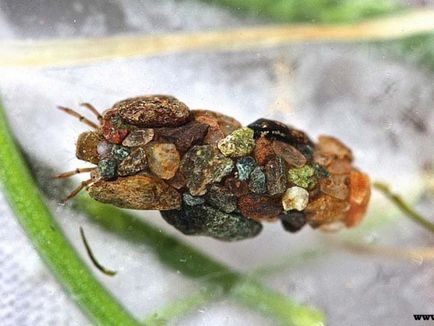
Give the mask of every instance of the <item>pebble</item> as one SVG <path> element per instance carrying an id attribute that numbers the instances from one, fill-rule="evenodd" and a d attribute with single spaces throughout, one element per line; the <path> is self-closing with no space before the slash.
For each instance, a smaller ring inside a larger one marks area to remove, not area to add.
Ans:
<path id="1" fill-rule="evenodd" d="M 313 143 L 307 136 L 304 132 L 298 130 L 278 121 L 271 120 L 267 119 L 259 119 L 247 126 L 255 131 L 255 139 L 263 135 L 270 139 L 276 140 L 280 140 L 292 145 L 311 145 L 313 148 Z"/>
<path id="2" fill-rule="evenodd" d="M 272 196 L 276 195 L 281 194 L 286 191 L 287 183 L 287 172 L 286 165 L 283 159 L 279 156 L 272 159 L 266 164 L 265 168 L 265 172 L 267 184 L 267 188 L 268 194 Z"/>
<path id="3" fill-rule="evenodd" d="M 112 147 L 113 149 L 113 144 L 105 140 L 103 140 L 99 142 L 97 146 L 97 151 L 100 159 L 109 157 L 111 155 Z"/>
<path id="4" fill-rule="evenodd" d="M 340 221 L 344 220 L 350 208 L 350 204 L 346 201 L 339 200 L 329 195 L 323 193 L 319 196 L 309 201 L 309 203 L 304 211 L 306 213 L 307 221 L 313 228 L 316 228 L 328 224 L 333 224 Z"/>
<path id="5" fill-rule="evenodd" d="M 179 168 L 174 177 L 166 181 L 170 184 L 170 185 L 176 189 L 180 190 L 186 186 L 186 180 L 184 176 L 181 172 Z"/>
<path id="6" fill-rule="evenodd" d="M 186 192 L 182 194 L 183 198 L 183 202 L 188 206 L 194 206 L 201 205 L 205 203 L 205 199 L 202 197 L 197 197 L 193 196 L 187 192 Z"/>
<path id="7" fill-rule="evenodd" d="M 335 174 L 350 174 L 352 167 L 351 168 L 351 163 L 349 159 L 334 159 L 328 164 L 327 168 L 330 173 Z"/>
<path id="8" fill-rule="evenodd" d="M 149 175 L 135 175 L 127 177 L 120 177 L 112 181 L 107 181 L 101 180 L 94 183 L 88 189 L 90 196 L 96 200 L 105 203 L 109 203 L 122 208 L 145 210 L 171 210 L 181 208 L 181 197 L 179 193 L 159 178 Z"/>
<path id="9" fill-rule="evenodd" d="M 209 126 L 206 124 L 200 123 L 196 121 L 192 121 L 184 125 L 176 128 L 162 128 L 156 129 L 157 134 L 161 137 L 163 137 L 167 140 L 174 143 L 177 148 L 179 152 L 184 153 L 194 145 L 201 143 L 207 133 Z"/>
<path id="10" fill-rule="evenodd" d="M 207 203 L 216 208 L 226 213 L 230 213 L 236 210 L 237 206 L 237 197 L 226 188 L 217 184 L 213 184 L 208 191 L 206 195 L 206 199 Z"/>
<path id="11" fill-rule="evenodd" d="M 350 196 L 349 198 L 350 208 L 346 215 L 345 219 L 345 223 L 347 227 L 354 227 L 360 223 L 367 209 L 370 198 L 371 193 L 371 189 L 370 180 L 368 176 L 356 170 L 352 170 L 350 176 Z"/>
<path id="12" fill-rule="evenodd" d="M 252 220 L 235 213 L 226 213 L 207 205 L 198 205 L 193 207 L 185 206 L 180 210 L 161 211 L 164 220 L 186 235 L 197 235 L 208 236 L 225 241 L 237 241 L 255 237 L 261 232 L 262 228 L 261 223 Z"/>
<path id="13" fill-rule="evenodd" d="M 100 158 L 99 154 L 97 150 L 99 144 L 101 140 L 101 136 L 97 133 L 92 131 L 87 131 L 89 132 L 84 132 L 79 135 L 76 146 L 76 156 L 78 159 L 86 161 L 95 164 L 97 164 Z"/>
<path id="14" fill-rule="evenodd" d="M 98 170 L 100 177 L 104 180 L 112 180 L 116 178 L 117 176 L 117 162 L 115 159 L 111 158 L 107 158 L 100 160 L 98 163 Z"/>
<path id="15" fill-rule="evenodd" d="M 312 166 L 308 165 L 306 165 L 300 168 L 295 168 L 289 169 L 288 174 L 288 181 L 293 184 L 307 189 L 312 189 L 316 184 L 315 170 Z"/>
<path id="16" fill-rule="evenodd" d="M 258 166 L 252 172 L 250 176 L 250 180 L 248 184 L 249 189 L 253 192 L 257 194 L 262 194 L 266 192 L 267 190 L 266 176 L 262 170 L 262 168 Z"/>
<path id="17" fill-rule="evenodd" d="M 196 121 L 209 125 L 209 128 L 207 134 L 204 139 L 204 144 L 216 144 L 222 139 L 234 131 L 242 127 L 240 123 L 236 120 L 223 114 L 212 111 L 206 110 L 193 110 L 192 113 Z"/>
<path id="18" fill-rule="evenodd" d="M 254 130 L 256 139 L 262 135 L 266 135 L 269 138 L 276 137 L 283 138 L 287 135 L 288 131 L 288 127 L 284 124 L 278 121 L 261 118 L 248 125 L 248 127 Z"/>
<path id="19" fill-rule="evenodd" d="M 152 95 L 150 96 L 142 96 L 130 98 L 127 99 L 114 104 L 112 109 L 117 110 L 120 116 L 126 123 L 143 128 L 166 127 L 177 127 L 187 122 L 190 118 L 190 111 L 186 105 L 175 98 L 175 97 L 163 95 Z"/>
<path id="20" fill-rule="evenodd" d="M 194 146 L 184 155 L 181 164 L 181 170 L 187 181 L 187 186 L 191 194 L 195 196 L 205 195 L 208 185 L 215 182 L 220 182 L 224 176 L 230 175 L 234 167 L 234 162 L 220 153 L 218 149 L 210 145 L 203 145 L 201 146 Z"/>
<path id="21" fill-rule="evenodd" d="M 137 173 L 146 169 L 147 167 L 147 160 L 146 153 L 144 149 L 140 147 L 134 149 L 128 157 L 119 163 L 118 170 L 118 175 L 123 176 L 133 175 Z"/>
<path id="22" fill-rule="evenodd" d="M 149 143 L 145 148 L 148 162 L 149 170 L 157 176 L 163 179 L 170 179 L 174 177 L 180 165 L 180 155 L 176 148 L 175 144 L 169 143 Z"/>
<path id="23" fill-rule="evenodd" d="M 132 147 L 143 146 L 147 144 L 153 140 L 154 136 L 154 129 L 148 128 L 144 128 L 146 129 L 137 129 L 130 132 L 127 137 L 123 140 L 122 145 L 129 147 Z"/>
<path id="24" fill-rule="evenodd" d="M 246 195 L 249 191 L 248 185 L 246 181 L 239 180 L 238 178 L 233 177 L 229 177 L 225 179 L 224 184 L 234 195 L 238 197 L 244 195 Z"/>
<path id="25" fill-rule="evenodd" d="M 272 145 L 272 141 L 267 138 L 264 136 L 257 138 L 253 153 L 255 159 L 258 165 L 263 166 L 272 158 L 275 156 L 274 149 L 273 151 Z"/>
<path id="26" fill-rule="evenodd" d="M 240 211 L 242 215 L 252 219 L 260 221 L 263 220 L 273 220 L 282 213 L 282 207 L 280 201 L 275 199 L 268 196 L 261 195 L 257 194 L 249 194 L 239 198 L 238 205 Z"/>
<path id="27" fill-rule="evenodd" d="M 285 230 L 289 232 L 294 233 L 298 231 L 303 228 L 306 224 L 306 217 L 305 213 L 300 211 L 294 210 L 286 212 L 287 213 L 278 217 L 282 220 L 281 221 L 282 225 Z"/>
<path id="28" fill-rule="evenodd" d="M 330 172 L 323 166 L 317 163 L 313 163 L 312 166 L 313 167 L 315 171 L 315 175 L 318 179 L 322 179 L 327 177 L 330 176 Z"/>
<path id="29" fill-rule="evenodd" d="M 130 149 L 126 147 L 119 145 L 114 145 L 112 148 L 111 152 L 113 157 L 118 160 L 120 161 L 125 159 L 126 158 L 130 155 Z"/>
<path id="30" fill-rule="evenodd" d="M 110 109 L 104 113 L 101 127 L 102 133 L 105 139 L 114 144 L 121 144 L 126 137 L 129 133 L 128 127 L 124 123 L 116 110 Z"/>
<path id="31" fill-rule="evenodd" d="M 294 147 L 287 143 L 280 141 L 276 140 L 272 142 L 272 147 L 276 155 L 281 157 L 287 162 L 290 167 L 301 167 L 305 165 L 307 161 L 305 156 L 298 150 Z"/>
<path id="32" fill-rule="evenodd" d="M 237 159 L 236 166 L 238 173 L 238 178 L 241 180 L 248 180 L 252 171 L 253 171 L 256 166 L 256 162 L 253 157 L 247 156 Z"/>
<path id="33" fill-rule="evenodd" d="M 223 139 L 219 141 L 217 145 L 221 152 L 226 156 L 235 157 L 239 157 L 249 155 L 252 151 L 255 145 L 255 142 L 253 137 L 254 133 L 252 129 L 248 128 L 241 128 L 234 131 Z"/>
<path id="34" fill-rule="evenodd" d="M 335 155 L 339 159 L 347 159 L 351 162 L 353 160 L 353 156 L 351 150 L 345 145 L 340 141 L 337 138 L 329 136 L 322 135 L 318 137 L 318 142 L 316 148 L 319 152 L 327 153 Z"/>
<path id="35" fill-rule="evenodd" d="M 350 176 L 345 174 L 335 175 L 333 174 L 328 177 L 323 179 L 319 181 L 321 191 L 333 197 L 341 200 L 345 200 L 348 198 L 350 190 Z"/>
<path id="36" fill-rule="evenodd" d="M 295 186 L 287 189 L 282 198 L 282 204 L 283 208 L 285 211 L 289 211 L 293 210 L 302 211 L 307 207 L 309 200 L 309 195 L 308 191 L 303 188 Z"/>

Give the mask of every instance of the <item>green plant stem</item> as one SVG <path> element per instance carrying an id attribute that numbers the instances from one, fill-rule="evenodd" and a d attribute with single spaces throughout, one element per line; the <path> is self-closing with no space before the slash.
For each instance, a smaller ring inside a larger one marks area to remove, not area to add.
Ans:
<path id="1" fill-rule="evenodd" d="M 40 256 L 46 263 L 61 284 L 69 293 L 79 306 L 97 325 L 135 325 L 139 324 L 111 295 L 108 291 L 100 285 L 69 243 L 61 231 L 44 202 L 23 158 L 11 135 L 1 103 L 0 104 L 0 178 L 6 197 L 18 220 L 30 240 Z"/>
<path id="2" fill-rule="evenodd" d="M 197 279 L 214 289 L 235 299 L 239 302 L 251 307 L 267 316 L 272 317 L 282 324 L 300 326 L 317 325 L 323 321 L 323 314 L 312 308 L 297 303 L 282 294 L 267 288 L 257 281 L 232 270 L 223 264 L 216 261 L 190 246 L 163 232 L 157 228 L 124 211 L 99 203 L 82 194 L 76 202 L 77 208 L 86 214 L 108 230 L 116 233 L 132 242 L 148 244 L 160 261 L 170 267 L 181 272 L 186 276 Z"/>
<path id="3" fill-rule="evenodd" d="M 296 0 L 287 0 L 283 1 L 269 0 L 201 0 L 204 2 L 216 4 L 231 9 L 238 14 L 247 14 L 254 16 L 269 18 L 275 21 L 284 22 L 303 22 L 328 23 L 357 22 L 364 18 L 368 18 L 391 13 L 402 10 L 402 6 L 396 2 L 389 0 L 306 0 L 302 1 Z"/>
<path id="4" fill-rule="evenodd" d="M 173 318 L 178 318 L 206 304 L 208 302 L 220 298 L 223 294 L 218 291 L 210 291 L 208 288 L 206 291 L 202 291 L 181 299 L 171 302 L 162 308 L 158 310 L 147 319 L 145 323 L 154 322 L 161 322 L 169 320 Z M 327 252 L 323 247 L 304 249 L 290 256 L 280 260 L 279 262 L 257 268 L 251 273 L 249 273 L 248 277 L 257 279 L 260 277 L 269 277 L 277 273 L 282 272 L 313 259 L 323 257 Z"/>
<path id="5" fill-rule="evenodd" d="M 167 324 L 171 320 L 175 320 L 188 313 L 203 306 L 210 301 L 216 297 L 221 297 L 210 289 L 206 289 L 206 291 L 202 291 L 181 299 L 178 299 L 168 304 L 164 307 L 152 314 L 144 321 L 145 325 L 163 325 Z"/>
<path id="6" fill-rule="evenodd" d="M 379 182 L 375 182 L 373 187 L 380 191 L 389 199 L 408 217 L 412 220 L 426 229 L 434 234 L 434 223 L 431 222 L 418 213 L 398 195 L 392 192 L 386 184 Z"/>

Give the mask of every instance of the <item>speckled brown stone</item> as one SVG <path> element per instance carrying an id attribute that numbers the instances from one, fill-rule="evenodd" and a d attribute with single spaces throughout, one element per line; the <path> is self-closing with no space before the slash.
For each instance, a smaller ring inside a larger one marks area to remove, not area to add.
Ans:
<path id="1" fill-rule="evenodd" d="M 253 151 L 253 154 L 256 161 L 258 165 L 264 166 L 268 161 L 268 160 L 272 158 L 276 155 L 275 154 L 272 147 L 272 141 L 265 137 L 259 137 L 256 141 L 255 147 Z"/>
<path id="2" fill-rule="evenodd" d="M 307 161 L 304 155 L 298 150 L 294 147 L 287 143 L 281 141 L 275 140 L 272 144 L 273 149 L 276 155 L 280 156 L 281 157 L 286 161 L 290 168 L 291 167 L 301 167 L 305 165 Z"/>
<path id="3" fill-rule="evenodd" d="M 268 194 L 272 195 L 272 196 L 284 193 L 287 187 L 287 172 L 288 170 L 284 161 L 280 156 L 278 156 L 270 160 L 269 160 L 265 167 L 265 173 L 267 182 L 267 186 Z"/>
<path id="4" fill-rule="evenodd" d="M 130 98 L 116 103 L 113 105 L 113 109 L 117 110 L 122 119 L 129 124 L 141 127 L 177 127 L 187 122 L 190 117 L 190 112 L 187 106 L 175 98 L 175 97 L 163 95 L 153 95 L 149 96 L 143 96 Z"/>
<path id="5" fill-rule="evenodd" d="M 170 179 L 174 177 L 179 167 L 180 163 L 180 155 L 176 148 L 175 144 L 169 143 L 149 143 L 145 148 L 147 156 L 149 168 L 155 175 L 163 179 Z"/>
<path id="6" fill-rule="evenodd" d="M 184 176 L 181 172 L 179 168 L 178 170 L 173 178 L 167 180 L 167 183 L 173 187 L 173 188 L 178 189 L 178 190 L 183 188 L 186 187 L 186 182 L 187 182 Z"/>
<path id="7" fill-rule="evenodd" d="M 246 181 L 239 180 L 238 178 L 232 177 L 227 177 L 224 183 L 227 188 L 237 197 L 241 196 L 246 195 L 249 191 L 248 185 Z"/>
<path id="8" fill-rule="evenodd" d="M 147 129 L 142 129 L 132 130 L 124 140 L 123 139 L 122 145 L 125 146 L 130 147 L 143 146 L 147 144 L 153 140 L 154 136 L 154 129 L 150 128 L 145 128 Z"/>
<path id="9" fill-rule="evenodd" d="M 87 131 L 89 132 L 84 132 L 79 135 L 76 146 L 76 156 L 78 159 L 86 161 L 95 164 L 99 163 L 99 155 L 97 149 L 98 144 L 102 139 L 101 135 L 97 133 L 92 131 Z"/>
<path id="10" fill-rule="evenodd" d="M 234 163 L 231 159 L 224 156 L 216 147 L 209 145 L 204 145 L 200 146 L 194 146 L 184 155 L 181 164 L 181 171 L 187 180 L 187 186 L 190 192 L 194 196 L 200 196 L 206 194 L 208 185 L 214 182 L 220 182 L 222 178 L 230 174 L 234 167 Z"/>
<path id="11" fill-rule="evenodd" d="M 241 123 L 239 122 L 235 119 L 226 115 L 214 111 L 206 110 L 194 110 L 192 111 L 196 120 L 200 120 L 200 116 L 201 117 L 205 116 L 214 118 L 217 122 L 224 135 L 226 136 L 233 132 L 234 131 L 242 127 Z"/>
<path id="12" fill-rule="evenodd" d="M 195 121 L 191 121 L 179 127 L 175 128 L 163 128 L 155 129 L 159 137 L 162 137 L 168 141 L 173 142 L 179 152 L 184 153 L 193 146 L 201 143 L 208 131 L 209 125 Z"/>
<path id="13" fill-rule="evenodd" d="M 90 196 L 96 200 L 104 203 L 108 203 L 123 208 L 145 210 L 171 210 L 181 208 L 181 196 L 176 190 L 172 188 L 159 178 L 148 175 L 135 175 L 127 177 L 120 177 L 115 180 L 109 181 L 100 180 L 91 185 L 88 190 Z"/>
<path id="14" fill-rule="evenodd" d="M 192 110 L 192 114 L 195 120 L 200 123 L 207 124 L 209 127 L 203 141 L 204 144 L 208 144 L 212 145 L 217 144 L 220 140 L 224 138 L 232 132 L 240 128 L 241 128 L 241 124 L 233 118 L 227 116 L 216 112 L 205 110 Z"/>
<path id="15" fill-rule="evenodd" d="M 308 205 L 304 211 L 306 214 L 308 224 L 315 228 L 316 228 L 322 225 L 332 224 L 338 222 L 344 221 L 346 215 L 350 208 L 350 204 L 346 201 L 339 200 L 329 195 L 323 193 L 315 199 L 310 201 Z"/>
<path id="16" fill-rule="evenodd" d="M 102 122 L 101 131 L 105 139 L 114 144 L 121 144 L 126 137 L 129 133 L 129 130 L 122 120 L 117 111 L 111 109 L 104 112 Z"/>
<path id="17" fill-rule="evenodd" d="M 137 173 L 146 169 L 147 167 L 147 160 L 146 153 L 144 149 L 140 147 L 138 147 L 131 152 L 129 156 L 120 162 L 118 166 L 117 172 L 119 176 L 124 176 L 133 175 Z"/>
<path id="18" fill-rule="evenodd" d="M 239 198 L 238 205 L 240 211 L 242 215 L 252 219 L 260 221 L 269 220 L 273 220 L 282 213 L 282 207 L 280 199 L 276 200 L 268 196 L 256 194 L 249 194 Z"/>

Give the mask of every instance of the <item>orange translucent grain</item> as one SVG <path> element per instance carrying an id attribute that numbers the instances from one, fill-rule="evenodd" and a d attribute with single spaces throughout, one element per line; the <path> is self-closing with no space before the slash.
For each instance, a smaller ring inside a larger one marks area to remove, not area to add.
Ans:
<path id="1" fill-rule="evenodd" d="M 370 180 L 368 176 L 356 170 L 352 170 L 350 176 L 350 208 L 346 215 L 345 219 L 345 223 L 347 227 L 353 227 L 358 225 L 361 221 L 367 209 L 370 197 L 371 191 L 371 187 Z"/>

